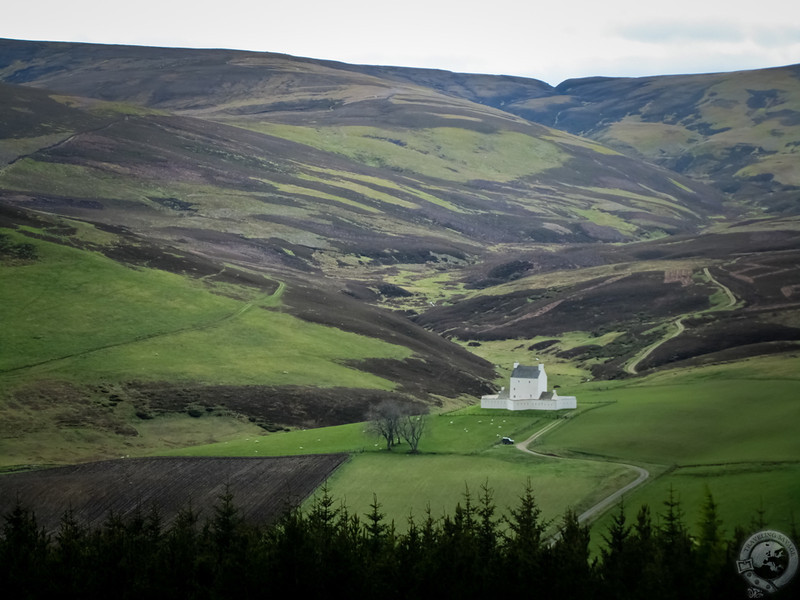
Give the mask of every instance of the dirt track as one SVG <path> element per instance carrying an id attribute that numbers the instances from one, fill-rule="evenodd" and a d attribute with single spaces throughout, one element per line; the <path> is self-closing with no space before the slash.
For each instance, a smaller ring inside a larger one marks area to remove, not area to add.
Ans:
<path id="1" fill-rule="evenodd" d="M 649 476 L 649 472 L 645 469 L 637 466 L 624 463 L 609 463 L 615 464 L 629 468 L 637 472 L 638 476 L 635 480 L 627 484 L 591 507 L 578 516 L 579 522 L 583 522 L 591 519 L 602 513 L 609 507 L 618 502 L 624 494 L 633 489 L 645 481 Z M 564 422 L 565 419 L 559 419 L 547 425 L 532 435 L 524 441 L 516 444 L 516 447 L 521 451 L 540 457 L 558 460 L 573 460 L 566 457 L 562 457 L 550 454 L 542 454 L 528 449 L 528 445 Z"/>
<path id="2" fill-rule="evenodd" d="M 641 363 L 660 346 L 685 332 L 684 319 L 694 315 L 683 315 L 675 320 L 676 331 L 666 336 L 654 344 L 646 348 L 625 366 L 625 371 L 633 375 L 637 375 L 637 366 Z M 728 296 L 728 304 L 720 307 L 712 307 L 696 314 L 701 314 L 714 311 L 723 310 L 731 310 L 736 304 L 738 300 L 731 290 L 712 276 L 708 268 L 704 267 L 704 272 L 709 281 L 715 285 Z"/>

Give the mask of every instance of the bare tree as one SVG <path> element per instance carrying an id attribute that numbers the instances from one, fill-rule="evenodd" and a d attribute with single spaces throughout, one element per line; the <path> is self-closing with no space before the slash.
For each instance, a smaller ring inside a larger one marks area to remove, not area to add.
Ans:
<path id="1" fill-rule="evenodd" d="M 419 442 L 424 432 L 427 420 L 426 415 L 414 414 L 404 414 L 399 421 L 399 432 L 402 437 L 410 446 L 410 453 L 417 453 Z"/>
<path id="2" fill-rule="evenodd" d="M 409 444 L 411 453 L 418 453 L 418 445 L 425 428 L 425 418 L 420 414 L 426 407 L 408 403 L 401 404 L 393 400 L 384 400 L 368 410 L 367 417 L 369 424 L 368 428 L 373 434 L 378 435 L 386 441 L 386 449 L 390 450 L 403 439 Z"/>
<path id="3" fill-rule="evenodd" d="M 369 422 L 368 428 L 371 432 L 384 438 L 387 450 L 389 450 L 400 441 L 399 430 L 399 423 L 402 415 L 400 407 L 397 402 L 390 400 L 384 400 L 378 404 L 370 407 L 367 413 L 367 418 Z"/>

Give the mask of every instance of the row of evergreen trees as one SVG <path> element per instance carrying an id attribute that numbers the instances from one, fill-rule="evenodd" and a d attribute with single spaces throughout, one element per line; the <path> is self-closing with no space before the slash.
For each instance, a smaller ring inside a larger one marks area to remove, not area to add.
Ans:
<path id="1" fill-rule="evenodd" d="M 0 541 L 0 589 L 7 598 L 251 598 L 264 598 L 287 593 L 312 598 L 336 592 L 384 599 L 506 597 L 582 599 L 666 599 L 747 598 L 747 586 L 736 570 L 736 558 L 746 534 L 741 529 L 726 539 L 713 498 L 708 494 L 697 537 L 690 536 L 679 503 L 671 493 L 661 512 L 654 516 L 644 505 L 633 523 L 628 524 L 621 506 L 606 534 L 598 557 L 590 556 L 588 528 L 570 510 L 564 514 L 557 537 L 550 538 L 529 483 L 515 508 L 500 517 L 489 489 L 484 486 L 476 499 L 467 491 L 451 515 L 436 518 L 428 512 L 419 522 L 411 518 L 403 533 L 385 520 L 376 499 L 367 515 L 358 516 L 336 502 L 324 488 L 307 511 L 291 508 L 275 523 L 264 527 L 245 523 L 229 493 L 222 496 L 212 515 L 202 523 L 192 508 L 183 509 L 169 526 L 164 525 L 158 510 L 142 511 L 127 520 L 111 514 L 102 527 L 93 530 L 79 524 L 70 510 L 64 514 L 58 532 L 49 536 L 39 527 L 34 514 L 20 504 L 6 516 Z"/>

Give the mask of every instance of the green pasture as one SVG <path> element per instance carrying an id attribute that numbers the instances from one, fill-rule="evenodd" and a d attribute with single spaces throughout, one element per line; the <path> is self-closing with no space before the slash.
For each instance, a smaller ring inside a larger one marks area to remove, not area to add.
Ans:
<path id="1" fill-rule="evenodd" d="M 481 410 L 478 405 L 445 413 L 428 415 L 425 433 L 419 445 L 420 452 L 439 455 L 448 454 L 473 455 L 492 449 L 504 435 L 522 441 L 526 436 L 555 419 L 558 415 L 539 413 L 514 413 L 507 411 Z M 385 444 L 382 438 L 370 433 L 365 423 L 355 423 L 338 426 L 273 433 L 220 443 L 173 450 L 172 455 L 215 456 L 231 456 L 250 455 L 273 456 L 346 452 L 360 453 L 385 451 Z M 408 449 L 404 443 L 392 450 L 392 454 L 405 454 Z"/>
<path id="2" fill-rule="evenodd" d="M 545 521 L 558 521 L 567 507 L 581 511 L 633 478 L 628 470 L 612 464 L 587 461 L 556 461 L 527 456 L 513 448 L 500 448 L 475 455 L 450 454 L 442 455 L 428 454 L 410 455 L 406 454 L 372 453 L 355 455 L 328 480 L 328 491 L 353 513 L 366 514 L 376 497 L 382 510 L 400 529 L 404 528 L 408 516 L 412 515 L 418 522 L 423 519 L 429 507 L 433 517 L 452 514 L 457 502 L 464 503 L 464 494 L 468 490 L 474 503 L 484 485 L 490 489 L 499 514 L 515 507 L 529 480 Z"/>
<path id="3" fill-rule="evenodd" d="M 160 453 L 175 456 L 272 456 L 348 452 L 352 457 L 328 481 L 328 491 L 352 512 L 365 513 L 376 496 L 382 511 L 402 529 L 409 514 L 422 519 L 428 506 L 436 518 L 452 511 L 468 489 L 475 500 L 484 484 L 492 490 L 499 512 L 515 505 L 529 479 L 546 519 L 558 519 L 567 505 L 581 511 L 635 477 L 630 470 L 610 463 L 593 461 L 558 461 L 525 454 L 514 447 L 500 444 L 500 436 L 510 436 L 520 442 L 558 416 L 547 414 L 526 414 L 484 410 L 473 407 L 448 413 L 429 415 L 426 432 L 420 444 L 420 455 L 409 454 L 405 443 L 388 452 L 382 439 L 370 433 L 364 423 L 308 430 L 275 433 Z"/>
<path id="4" fill-rule="evenodd" d="M 28 264 L 0 266 L 0 328 L 4 333 L 0 353 L 0 372 L 20 373 L 24 378 L 26 368 L 37 375 L 79 381 L 98 381 L 124 374 L 127 379 L 154 380 L 186 380 L 209 383 L 242 383 L 356 386 L 390 389 L 391 382 L 341 365 L 344 360 L 372 357 L 407 358 L 411 351 L 374 339 L 299 320 L 276 309 L 276 297 L 246 288 L 237 289 L 239 299 L 216 294 L 217 286 L 160 270 L 128 268 L 98 254 L 36 240 L 40 260 Z"/>
<path id="5" fill-rule="evenodd" d="M 566 455 L 603 457 L 607 459 L 683 466 L 750 462 L 793 461 L 800 459 L 800 436 L 796 433 L 800 418 L 800 380 L 775 380 L 766 385 L 760 380 L 736 379 L 696 381 L 689 384 L 609 386 L 603 389 L 588 387 L 576 390 L 580 402 L 607 402 L 571 421 L 568 427 L 559 428 L 548 435 L 542 446 L 548 451 Z"/>
<path id="6" fill-rule="evenodd" d="M 695 369 L 670 371 L 629 382 L 599 382 L 582 385 L 576 392 L 580 403 L 590 408 L 564 426 L 553 430 L 536 446 L 536 450 L 569 456 L 645 464 L 651 471 L 651 480 L 625 497 L 629 518 L 633 517 L 641 504 L 648 504 L 655 515 L 661 510 L 671 487 L 680 498 L 688 525 L 695 526 L 707 489 L 720 506 L 720 515 L 731 531 L 735 525 L 748 526 L 763 507 L 763 520 L 771 526 L 787 529 L 800 513 L 800 381 L 796 356 L 754 358 L 750 360 Z M 607 513 L 594 528 L 597 533 L 607 527 L 609 518 Z"/>
<path id="7" fill-rule="evenodd" d="M 278 456 L 351 452 L 357 453 L 378 450 L 382 445 L 379 439 L 367 435 L 364 422 L 314 429 L 305 429 L 286 432 L 267 433 L 261 430 L 243 438 L 179 448 L 163 452 L 159 451 L 158 455 L 181 456 Z"/>
<path id="8" fill-rule="evenodd" d="M 800 386 L 796 383 L 776 383 L 773 387 L 778 395 L 782 392 L 796 394 L 788 398 L 759 399 L 763 385 L 738 381 L 719 385 L 709 384 L 696 386 L 616 390 L 608 395 L 613 401 L 585 415 L 567 428 L 552 433 L 547 439 L 546 448 L 554 452 L 608 457 L 614 459 L 673 465 L 709 464 L 739 462 L 796 460 L 800 455 L 800 436 L 796 435 L 800 409 L 796 396 Z M 755 398 L 760 400 L 757 407 L 752 406 Z"/>
<path id="9" fill-rule="evenodd" d="M 657 477 L 652 481 L 626 495 L 622 503 L 628 524 L 635 522 L 636 514 L 642 505 L 648 505 L 656 523 L 665 510 L 664 501 L 668 499 L 671 490 L 681 507 L 686 525 L 697 534 L 707 493 L 711 494 L 718 507 L 718 515 L 729 537 L 737 526 L 749 532 L 770 527 L 789 533 L 800 517 L 800 463 L 751 462 L 738 464 L 680 467 L 675 468 Z M 618 506 L 601 516 L 593 527 L 595 543 L 602 541 L 597 537 L 608 530 L 613 516 L 620 510 Z"/>
<path id="10" fill-rule="evenodd" d="M 729 532 L 760 517 L 768 526 L 788 529 L 800 508 L 800 439 L 796 432 L 800 419 L 800 379 L 795 356 L 766 357 L 696 369 L 672 371 L 632 380 L 570 384 L 564 391 L 579 396 L 579 411 L 535 443 L 532 449 L 574 459 L 558 460 L 532 456 L 498 443 L 499 436 L 508 435 L 520 442 L 559 416 L 482 410 L 476 406 L 428 417 L 428 428 L 420 446 L 420 455 L 408 455 L 403 445 L 387 453 L 382 440 L 369 434 L 364 424 L 254 436 L 225 443 L 173 450 L 172 455 L 236 455 L 265 456 L 349 451 L 352 458 L 329 479 L 329 491 L 353 512 L 367 512 L 375 494 L 387 516 L 402 526 L 409 514 L 420 517 L 429 506 L 435 517 L 453 508 L 468 488 L 475 497 L 483 484 L 492 489 L 499 510 L 514 505 L 528 476 L 547 519 L 558 518 L 568 505 L 580 512 L 634 478 L 632 471 L 616 463 L 640 464 L 652 473 L 648 481 L 623 498 L 631 520 L 642 503 L 650 506 L 656 521 L 671 488 L 681 502 L 687 525 L 695 528 L 707 489 L 713 494 Z M 610 512 L 603 514 L 592 528 L 596 540 L 608 528 Z M 494 348 L 494 356 L 513 357 L 513 348 Z M 556 365 L 549 370 L 551 385 L 561 380 Z"/>

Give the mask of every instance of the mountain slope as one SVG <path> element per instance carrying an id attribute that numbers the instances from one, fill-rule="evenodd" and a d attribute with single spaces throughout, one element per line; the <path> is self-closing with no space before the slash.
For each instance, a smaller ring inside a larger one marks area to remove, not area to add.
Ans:
<path id="1" fill-rule="evenodd" d="M 54 89 L 59 92 L 128 103 L 203 120 L 169 126 L 193 128 L 184 138 L 212 128 L 210 120 L 254 131 L 262 136 L 218 130 L 199 144 L 216 145 L 223 138 L 240 146 L 227 151 L 228 167 L 242 169 L 234 161 L 250 160 L 247 184 L 255 191 L 261 178 L 261 189 L 284 202 L 286 196 L 354 206 L 369 229 L 381 235 L 389 231 L 407 231 L 409 221 L 442 236 L 442 224 L 468 242 L 627 240 L 695 229 L 721 210 L 721 196 L 708 188 L 621 155 L 596 144 L 536 125 L 504 112 L 409 83 L 403 83 L 311 61 L 266 54 L 223 51 L 164 50 L 76 45 L 35 45 L 6 41 L 0 75 L 4 80 Z M 204 151 L 184 152 L 187 171 Z M 370 226 L 370 212 L 380 220 L 389 217 L 388 227 Z M 77 138 L 64 151 L 76 156 L 83 150 Z M 154 132 L 130 134 L 153 138 Z M 46 160 L 61 161 L 51 153 Z M 156 117 L 137 116 L 150 122 Z"/>
<path id="2" fill-rule="evenodd" d="M 770 211 L 798 214 L 798 139 L 800 135 L 800 64 L 778 68 L 729 73 L 633 78 L 593 78 L 570 80 L 558 85 L 551 96 L 521 101 L 505 106 L 506 110 L 529 119 L 593 139 L 631 155 L 639 156 L 697 180 L 710 183 L 742 201 Z"/>
<path id="3" fill-rule="evenodd" d="M 490 364 L 400 316 L 365 303 L 334 282 L 307 282 L 287 274 L 272 274 L 152 243 L 117 227 L 95 226 L 83 221 L 0 207 L 0 332 L 0 443 L 3 464 L 69 462 L 199 443 L 291 427 L 315 427 L 363 420 L 369 405 L 384 399 L 439 405 L 465 394 L 478 395 L 486 390 L 494 372 Z M 23 257 L 6 251 L 24 246 L 31 248 Z"/>

